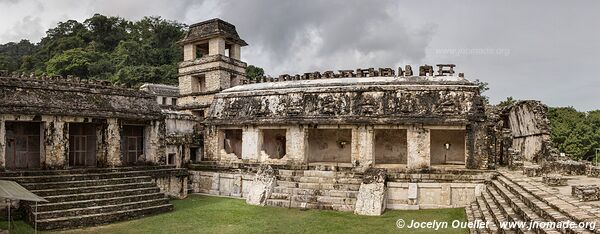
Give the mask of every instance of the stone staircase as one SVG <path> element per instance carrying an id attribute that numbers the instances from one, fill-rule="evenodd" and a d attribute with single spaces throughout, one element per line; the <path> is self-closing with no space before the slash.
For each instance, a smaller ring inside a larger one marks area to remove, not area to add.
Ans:
<path id="1" fill-rule="evenodd" d="M 44 198 L 50 202 L 46 203 L 38 203 L 37 208 L 34 203 L 26 202 L 21 203 L 25 209 L 28 222 L 32 225 L 37 215 L 37 226 L 40 230 L 65 229 L 99 225 L 119 221 L 134 219 L 149 215 L 170 211 L 174 208 L 169 200 L 156 185 L 152 176 L 158 173 L 170 173 L 174 170 L 181 170 L 168 167 L 138 167 L 106 169 L 12 172 L 1 173 L 1 179 L 12 180 L 17 182 L 35 194 Z"/>
<path id="2" fill-rule="evenodd" d="M 275 206 L 293 208 L 316 209 L 326 209 L 342 211 L 354 211 L 354 207 L 356 202 L 356 198 L 362 180 L 361 175 L 350 172 L 322 171 L 317 170 L 278 170 L 277 185 L 273 190 L 266 204 L 271 206 Z"/>
<path id="3" fill-rule="evenodd" d="M 474 221 L 478 220 L 489 223 L 486 229 L 472 229 L 470 233 L 595 233 L 591 230 L 577 227 L 569 228 L 532 227 L 532 228 L 514 226 L 510 228 L 505 225 L 503 229 L 502 223 L 511 222 L 523 222 L 527 223 L 534 222 L 572 222 L 579 223 L 583 221 L 574 219 L 568 214 L 559 210 L 552 206 L 551 202 L 538 196 L 531 190 L 525 189 L 520 185 L 504 175 L 500 174 L 495 179 L 490 181 L 486 184 L 486 188 L 478 198 L 472 203 L 466 207 L 466 211 L 469 221 Z"/>

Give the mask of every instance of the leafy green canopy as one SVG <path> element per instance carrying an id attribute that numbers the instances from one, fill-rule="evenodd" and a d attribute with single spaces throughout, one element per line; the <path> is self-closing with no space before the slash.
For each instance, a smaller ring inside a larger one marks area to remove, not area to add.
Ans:
<path id="1" fill-rule="evenodd" d="M 97 14 L 82 22 L 71 20 L 59 23 L 55 28 L 51 28 L 38 44 L 33 44 L 25 39 L 17 43 L 11 42 L 0 46 L 0 70 L 5 70 L 9 72 L 21 72 L 64 76 L 71 75 L 91 79 L 108 80 L 130 86 L 136 86 L 144 82 L 173 84 L 177 83 L 177 64 L 182 58 L 181 48 L 175 43 L 183 37 L 186 28 L 184 24 L 155 17 L 147 17 L 135 22 L 129 21 L 119 17 L 112 17 Z"/>
<path id="2" fill-rule="evenodd" d="M 551 136 L 553 141 L 561 152 L 564 152 L 575 159 L 581 159 L 592 160 L 595 155 L 596 148 L 600 148 L 600 110 L 598 110 L 587 112 L 580 112 L 572 107 L 559 107 L 557 108 L 549 108 L 548 116 L 552 129 Z"/>

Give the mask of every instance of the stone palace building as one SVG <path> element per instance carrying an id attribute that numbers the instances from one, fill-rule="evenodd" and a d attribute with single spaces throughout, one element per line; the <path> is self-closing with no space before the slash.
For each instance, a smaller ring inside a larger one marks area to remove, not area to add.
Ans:
<path id="1" fill-rule="evenodd" d="M 470 220 L 486 221 L 493 224 L 483 231 L 496 232 L 501 221 L 570 220 L 576 222 L 597 218 L 598 213 L 587 211 L 564 197 L 553 198 L 549 185 L 565 183 L 564 175 L 599 176 L 600 169 L 583 162 L 570 161 L 559 154 L 550 144 L 550 130 L 544 105 L 535 101 L 522 101 L 504 108 L 486 105 L 476 84 L 450 64 L 335 70 L 250 79 L 246 77 L 246 63 L 241 60 L 242 47 L 249 45 L 237 33 L 235 26 L 220 19 L 214 19 L 192 25 L 180 44 L 183 48 L 183 60 L 179 66 L 179 87 L 146 83 L 138 90 L 115 86 L 103 81 L 92 81 L 71 77 L 55 77 L 0 74 L 0 179 L 15 181 L 50 202 L 36 205 L 24 202 L 12 204 L 25 220 L 43 229 L 62 229 L 96 225 L 173 210 L 168 198 L 185 198 L 189 192 L 244 198 L 249 204 L 314 209 L 329 209 L 352 212 L 361 215 L 380 215 L 387 209 L 416 209 L 465 207 Z M 556 231 L 567 233 L 593 231 L 585 228 L 569 228 L 562 230 L 539 229 L 540 233 Z"/>

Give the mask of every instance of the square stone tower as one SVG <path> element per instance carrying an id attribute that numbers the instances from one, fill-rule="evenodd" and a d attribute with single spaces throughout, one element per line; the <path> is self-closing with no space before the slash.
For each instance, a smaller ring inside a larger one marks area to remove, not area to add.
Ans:
<path id="1" fill-rule="evenodd" d="M 177 103 L 179 108 L 199 117 L 204 117 L 213 100 L 214 94 L 226 89 L 243 83 L 246 78 L 246 71 L 247 63 L 240 61 L 241 55 L 241 47 L 248 44 L 239 37 L 234 25 L 219 19 L 212 19 L 191 25 L 186 35 L 179 43 L 183 48 L 184 53 L 183 60 L 179 66 L 179 83 L 180 97 Z"/>

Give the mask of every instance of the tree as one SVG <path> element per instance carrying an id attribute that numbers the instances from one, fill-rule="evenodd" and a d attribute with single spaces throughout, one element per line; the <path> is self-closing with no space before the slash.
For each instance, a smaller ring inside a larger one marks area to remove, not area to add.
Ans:
<path id="1" fill-rule="evenodd" d="M 486 82 L 481 81 L 478 79 L 476 79 L 473 83 L 478 86 L 480 93 L 482 101 L 484 104 L 488 104 L 489 102 L 489 97 L 488 97 L 482 94 L 485 92 L 490 89 L 489 88 L 488 85 L 490 85 Z"/>
<path id="2" fill-rule="evenodd" d="M 255 80 L 259 77 L 263 76 L 264 74 L 264 69 L 253 65 L 249 65 L 246 69 L 246 75 L 248 80 Z"/>
<path id="3" fill-rule="evenodd" d="M 498 105 L 498 107 L 507 107 L 512 105 L 518 101 L 516 100 L 511 96 L 509 97 L 507 97 L 507 99 L 503 101 L 501 101 Z"/>
<path id="4" fill-rule="evenodd" d="M 58 75 L 63 76 L 72 75 L 77 76 L 83 78 L 92 78 L 94 74 L 91 73 L 90 70 L 94 63 L 99 60 L 101 55 L 93 51 L 87 51 L 80 48 L 68 50 L 60 54 L 53 57 L 46 63 L 47 67 L 47 71 L 49 75 Z"/>
<path id="5" fill-rule="evenodd" d="M 566 153 L 575 159 L 582 159 L 591 160 L 595 154 L 595 149 L 600 147 L 600 111 L 580 112 L 571 107 L 561 107 L 559 108 L 549 108 L 548 117 L 552 128 L 551 135 L 552 140 L 559 150 Z"/>

